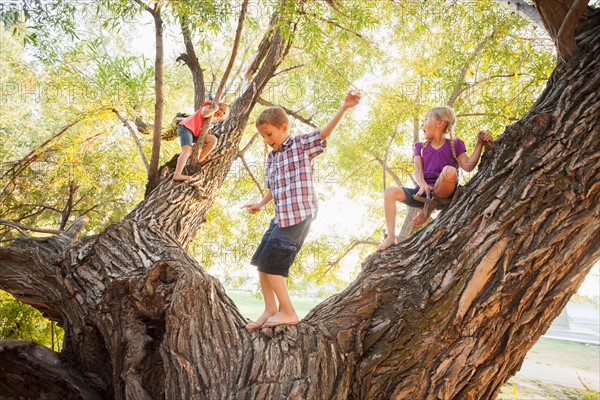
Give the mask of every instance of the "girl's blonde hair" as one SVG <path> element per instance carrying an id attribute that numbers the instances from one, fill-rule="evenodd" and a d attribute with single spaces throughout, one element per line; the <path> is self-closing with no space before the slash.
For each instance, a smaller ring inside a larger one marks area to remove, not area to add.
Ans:
<path id="1" fill-rule="evenodd" d="M 450 140 L 451 150 L 454 158 L 458 160 L 456 153 L 454 139 L 452 135 L 452 131 L 456 121 L 456 116 L 453 109 L 447 106 L 438 106 L 440 107 L 435 107 L 426 112 L 426 118 L 431 117 L 436 120 L 447 122 L 443 132 L 444 134 L 448 134 L 450 136 Z M 422 146 L 421 152 L 430 144 L 428 139 Z"/>
<path id="2" fill-rule="evenodd" d="M 445 106 L 436 107 L 432 108 L 428 111 L 427 110 L 426 116 L 432 117 L 436 120 L 446 122 L 446 126 L 443 133 L 445 134 L 448 133 L 451 135 L 452 130 L 456 121 L 456 117 L 454 111 L 451 107 Z"/>

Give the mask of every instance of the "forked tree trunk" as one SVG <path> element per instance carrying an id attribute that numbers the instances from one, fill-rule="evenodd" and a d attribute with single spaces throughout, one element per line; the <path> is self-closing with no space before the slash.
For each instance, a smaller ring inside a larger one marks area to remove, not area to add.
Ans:
<path id="1" fill-rule="evenodd" d="M 316 307 L 297 327 L 277 327 L 250 333 L 243 329 L 244 320 L 217 280 L 208 275 L 182 250 L 193 238 L 235 155 L 241 131 L 258 92 L 247 92 L 232 108 L 232 115 L 223 128 L 227 143 L 219 158 L 190 183 L 164 182 L 127 217 L 98 235 L 75 240 L 83 221 L 79 221 L 63 234 L 49 239 L 18 239 L 11 247 L 1 247 L 0 286 L 40 309 L 66 328 L 64 350 L 57 356 L 35 345 L 4 342 L 0 345 L 0 392 L 4 397 L 35 396 L 38 381 L 46 382 L 51 398 L 220 399 L 493 399 L 503 383 L 518 370 L 526 354 L 566 304 L 600 254 L 600 92 L 600 13 L 590 11 L 575 54 L 568 63 L 559 64 L 542 95 L 526 116 L 509 127 L 483 159 L 479 171 L 459 195 L 457 203 L 427 227 L 395 247 L 367 258 L 358 277 L 347 289 Z M 275 42 L 262 65 L 276 65 L 285 45 L 274 31 Z M 260 68 L 255 79 L 270 73 Z M 24 385 L 23 377 L 36 377 Z"/>

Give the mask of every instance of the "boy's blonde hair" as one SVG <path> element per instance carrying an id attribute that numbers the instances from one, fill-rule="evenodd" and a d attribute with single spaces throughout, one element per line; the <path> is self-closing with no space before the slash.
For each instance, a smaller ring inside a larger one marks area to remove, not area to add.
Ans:
<path id="1" fill-rule="evenodd" d="M 439 107 L 435 107 L 426 112 L 426 116 L 430 116 L 437 120 L 446 122 L 446 126 L 443 133 L 451 133 L 453 128 L 456 121 L 456 117 L 454 111 L 451 107 L 445 106 L 441 106 Z"/>
<path id="2" fill-rule="evenodd" d="M 431 117 L 438 121 L 442 121 L 446 122 L 443 134 L 450 134 L 450 142 L 452 154 L 454 158 L 458 161 L 458 158 L 456 153 L 454 139 L 452 136 L 452 131 L 456 121 L 456 116 L 453 109 L 447 106 L 438 106 L 440 107 L 435 107 L 426 112 L 426 118 Z M 421 157 L 423 154 L 423 150 L 430 144 L 428 139 L 423 145 L 421 149 Z"/>
<path id="3" fill-rule="evenodd" d="M 270 106 L 261 112 L 261 113 L 256 120 L 255 124 L 257 127 L 267 123 L 276 127 L 280 127 L 284 124 L 288 124 L 288 118 L 287 114 L 283 108 L 279 106 Z"/>

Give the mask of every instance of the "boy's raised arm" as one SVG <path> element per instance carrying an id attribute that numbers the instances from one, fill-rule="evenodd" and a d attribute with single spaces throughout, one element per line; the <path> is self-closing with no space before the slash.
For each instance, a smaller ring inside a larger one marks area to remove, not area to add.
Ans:
<path id="1" fill-rule="evenodd" d="M 347 109 L 351 108 L 357 105 L 360 101 L 362 94 L 360 91 L 349 91 L 346 95 L 342 106 L 331 119 L 325 127 L 321 129 L 320 134 L 321 139 L 325 140 L 336 128 L 341 120 Z"/>

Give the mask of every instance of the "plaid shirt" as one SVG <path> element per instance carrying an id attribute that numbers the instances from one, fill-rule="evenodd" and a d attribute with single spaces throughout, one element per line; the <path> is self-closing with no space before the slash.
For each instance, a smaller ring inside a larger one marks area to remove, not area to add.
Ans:
<path id="1" fill-rule="evenodd" d="M 265 187 L 270 189 L 273 197 L 275 209 L 275 223 L 280 227 L 287 227 L 300 223 L 309 216 L 316 216 L 318 205 L 313 179 L 313 159 L 324 151 L 327 141 L 320 139 L 320 130 L 312 133 L 289 137 L 281 146 L 279 150 L 270 152 L 267 159 L 265 182 Z"/>

